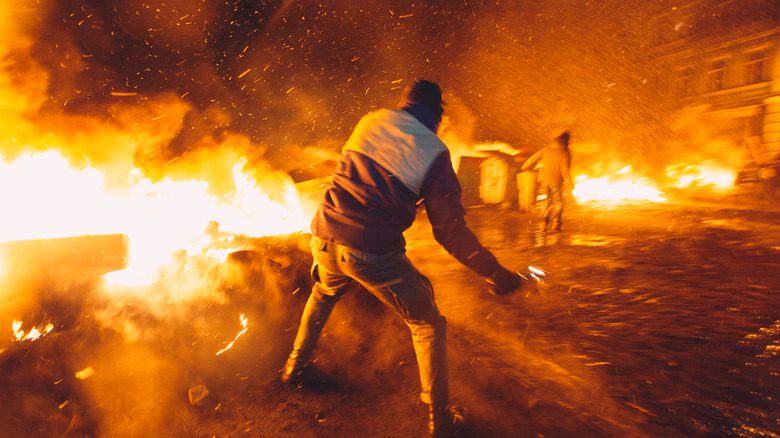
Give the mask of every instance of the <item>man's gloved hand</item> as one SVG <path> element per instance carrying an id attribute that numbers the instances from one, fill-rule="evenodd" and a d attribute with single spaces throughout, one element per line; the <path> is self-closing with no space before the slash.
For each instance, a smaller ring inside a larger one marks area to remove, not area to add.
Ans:
<path id="1" fill-rule="evenodd" d="M 518 273 L 513 272 L 503 267 L 486 280 L 490 285 L 489 291 L 497 295 L 505 295 L 518 289 L 528 280 Z"/>

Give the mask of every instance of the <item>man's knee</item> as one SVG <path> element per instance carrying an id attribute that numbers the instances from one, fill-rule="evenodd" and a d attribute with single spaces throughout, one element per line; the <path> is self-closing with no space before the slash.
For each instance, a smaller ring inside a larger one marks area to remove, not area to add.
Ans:
<path id="1" fill-rule="evenodd" d="M 330 291 L 322 286 L 321 282 L 316 282 L 312 288 L 311 294 L 313 298 L 320 302 L 324 304 L 332 305 L 336 303 L 340 298 L 340 294 Z"/>
<path id="2" fill-rule="evenodd" d="M 439 337 L 444 337 L 446 333 L 447 323 L 446 318 L 437 312 L 436 312 L 421 318 L 413 319 L 406 318 L 405 321 L 411 330 L 413 335 L 425 333 L 431 335 Z"/>
<path id="3" fill-rule="evenodd" d="M 435 330 L 445 332 L 447 325 L 447 321 L 445 317 L 437 312 L 429 317 L 425 319 L 425 323 L 429 325 L 435 329 Z"/>

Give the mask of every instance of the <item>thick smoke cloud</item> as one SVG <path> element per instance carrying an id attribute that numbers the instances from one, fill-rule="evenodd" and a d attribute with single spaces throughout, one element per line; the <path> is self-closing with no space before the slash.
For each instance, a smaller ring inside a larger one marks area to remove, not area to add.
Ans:
<path id="1" fill-rule="evenodd" d="M 580 4 L 576 2 L 505 4 L 498 2 L 330 2 L 323 4 L 308 2 L 109 1 L 79 0 L 33 7 L 34 27 L 30 32 L 34 58 L 50 76 L 47 105 L 71 112 L 98 111 L 110 102 L 168 93 L 178 96 L 194 111 L 185 117 L 180 138 L 164 146 L 167 160 L 199 145 L 192 134 L 205 124 L 220 125 L 204 114 L 215 109 L 230 117 L 230 130 L 246 135 L 254 145 L 263 145 L 273 164 L 303 168 L 313 158 L 299 152 L 313 143 L 336 151 L 360 115 L 374 107 L 395 105 L 403 82 L 416 76 L 436 79 L 476 115 L 475 125 L 455 123 L 454 128 L 474 132 L 474 141 L 502 141 L 535 149 L 559 129 L 574 129 L 579 138 L 618 147 L 631 138 L 652 136 L 639 130 L 653 118 L 648 103 L 647 73 L 634 63 L 639 44 L 629 26 L 629 10 L 617 4 Z M 625 146 L 633 152 L 648 153 L 652 145 L 635 143 Z"/>
<path id="2" fill-rule="evenodd" d="M 131 156 L 150 173 L 160 173 L 165 164 L 198 149 L 226 148 L 275 168 L 296 172 L 327 160 L 322 151 L 336 152 L 361 114 L 376 107 L 394 105 L 404 81 L 421 76 L 441 82 L 449 96 L 450 127 L 462 143 L 501 141 L 534 151 L 564 128 L 573 131 L 574 149 L 586 161 L 611 160 L 664 168 L 668 151 L 678 147 L 676 121 L 670 119 L 673 87 L 662 87 L 652 79 L 669 77 L 646 59 L 648 28 L 638 21 L 655 7 L 614 1 L 593 3 L 576 1 L 538 2 L 439 1 L 411 3 L 398 0 L 380 2 L 210 1 L 73 0 L 64 2 L 28 2 L 9 4 L 7 14 L 13 15 L 8 68 L 14 86 L 26 89 L 12 100 L 25 114 L 50 113 L 92 117 L 104 124 L 116 123 L 116 113 L 108 108 L 158 105 L 158 112 L 132 115 L 138 124 L 168 124 L 161 136 Z M 233 133 L 227 143 L 222 134 Z"/>

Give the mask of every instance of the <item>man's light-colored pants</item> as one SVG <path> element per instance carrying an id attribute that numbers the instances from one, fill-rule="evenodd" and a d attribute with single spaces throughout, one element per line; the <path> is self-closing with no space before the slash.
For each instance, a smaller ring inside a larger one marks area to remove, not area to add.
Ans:
<path id="1" fill-rule="evenodd" d="M 564 205 L 563 192 L 563 188 L 562 184 L 557 184 L 553 185 L 546 185 L 545 189 L 547 197 L 544 215 L 545 226 L 552 221 L 553 227 L 558 228 L 562 227 L 562 217 Z"/>
<path id="2" fill-rule="evenodd" d="M 341 296 L 352 286 L 357 283 L 402 317 L 410 329 L 419 370 L 421 386 L 421 401 L 429 404 L 446 405 L 448 401 L 448 384 L 446 350 L 446 320 L 439 312 L 434 300 L 433 290 L 430 281 L 415 268 L 402 251 L 384 254 L 366 253 L 312 236 L 311 243 L 313 258 L 312 275 L 315 282 L 305 307 L 290 358 L 298 366 L 302 366 L 309 360 L 332 309 Z"/>

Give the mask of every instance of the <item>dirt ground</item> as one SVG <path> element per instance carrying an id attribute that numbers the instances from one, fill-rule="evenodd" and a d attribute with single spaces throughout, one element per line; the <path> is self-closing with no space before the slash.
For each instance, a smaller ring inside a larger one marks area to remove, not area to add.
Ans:
<path id="1" fill-rule="evenodd" d="M 471 227 L 505 264 L 521 271 L 531 264 L 547 271 L 545 286 L 534 284 L 507 298 L 488 294 L 483 281 L 458 263 L 434 242 L 423 215 L 407 234 L 409 256 L 433 282 L 440 310 L 447 318 L 451 389 L 454 401 L 467 407 L 470 421 L 463 437 L 780 436 L 780 216 L 775 212 L 708 206 L 642 205 L 613 208 L 577 207 L 569 209 L 563 233 L 540 233 L 533 215 L 484 207 L 469 210 Z M 277 371 L 288 352 L 309 286 L 306 235 L 252 241 L 252 249 L 234 254 L 222 265 L 197 266 L 198 261 L 186 261 L 169 274 L 170 295 L 161 301 L 105 295 L 98 281 L 39 285 L 37 304 L 22 315 L 30 320 L 53 319 L 57 329 L 37 341 L 0 343 L 0 427 L 3 436 L 372 437 L 416 437 L 425 435 L 425 408 L 417 402 L 418 385 L 415 361 L 406 327 L 365 292 L 354 290 L 336 308 L 317 352 L 315 372 L 303 386 L 289 387 L 277 381 Z M 190 280 L 207 272 L 202 299 L 172 300 L 174 290 L 190 288 Z M 239 313 L 247 315 L 248 330 L 225 354 L 214 355 L 240 330 Z M 89 366 L 94 374 L 84 379 L 74 376 Z"/>

